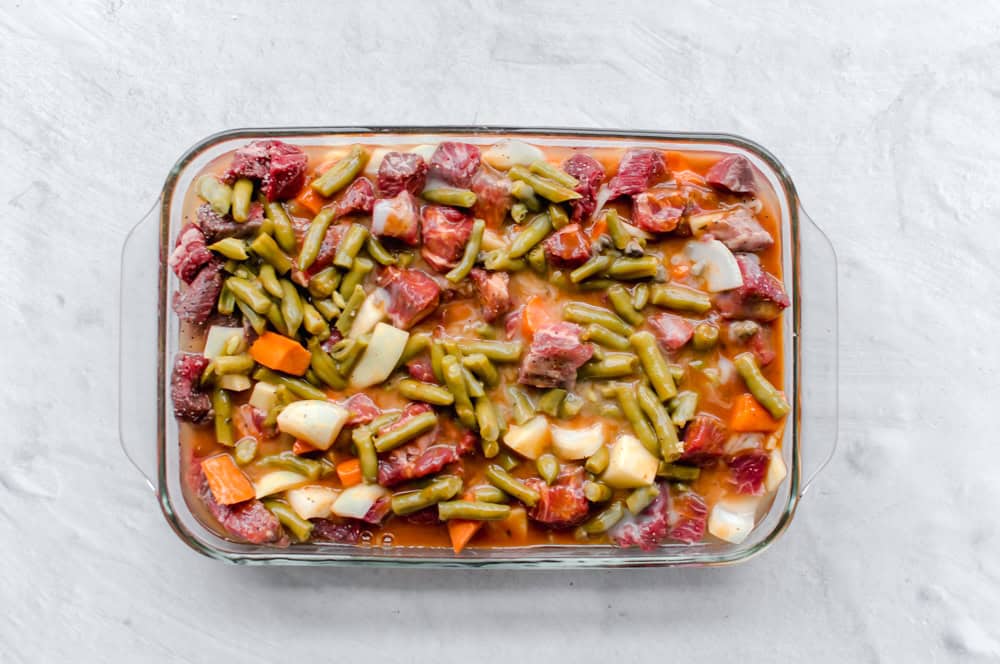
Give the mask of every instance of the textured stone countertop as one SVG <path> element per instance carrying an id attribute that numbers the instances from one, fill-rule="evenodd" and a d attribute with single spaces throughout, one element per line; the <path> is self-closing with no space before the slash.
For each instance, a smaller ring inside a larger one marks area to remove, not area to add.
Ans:
<path id="1" fill-rule="evenodd" d="M 654 2 L 309 3 L 296 10 L 279 3 L 0 2 L 0 340 L 0 399 L 5 427 L 0 442 L 0 662 L 183 661 L 295 662 L 367 653 L 390 661 L 538 661 L 967 662 L 1000 660 L 1000 482 L 997 478 L 998 273 L 1000 197 L 1000 5 L 992 2 L 761 3 Z M 149 207 L 180 151 L 211 132 L 241 126 L 469 123 L 722 131 L 745 135 L 771 148 L 793 175 L 806 208 L 830 237 L 839 256 L 840 445 L 836 458 L 804 500 L 790 530 L 773 548 L 745 565 L 716 569 L 548 572 L 240 568 L 193 554 L 168 528 L 146 486 L 119 450 L 117 438 L 118 277 L 123 236 Z"/>

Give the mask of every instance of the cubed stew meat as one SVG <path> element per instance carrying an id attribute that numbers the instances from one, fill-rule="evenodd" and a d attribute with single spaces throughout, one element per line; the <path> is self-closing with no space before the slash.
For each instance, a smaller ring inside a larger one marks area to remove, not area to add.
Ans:
<path id="1" fill-rule="evenodd" d="M 741 542 L 783 479 L 782 436 L 790 406 L 783 389 L 782 314 L 791 303 L 782 281 L 778 206 L 749 159 L 739 155 L 638 148 L 535 146 L 510 138 L 493 145 L 480 137 L 428 145 L 292 145 L 276 140 L 254 141 L 208 165 L 185 199 L 185 222 L 172 239 L 169 259 L 181 339 L 171 376 L 172 404 L 179 426 L 187 496 L 207 525 L 231 540 L 278 547 L 308 542 L 341 547 L 391 542 L 392 546 L 470 548 L 583 543 L 650 550 L 716 539 Z"/>

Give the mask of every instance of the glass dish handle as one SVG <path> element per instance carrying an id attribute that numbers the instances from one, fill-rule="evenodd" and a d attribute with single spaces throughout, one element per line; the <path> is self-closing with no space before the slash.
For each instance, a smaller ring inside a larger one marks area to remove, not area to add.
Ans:
<path id="1" fill-rule="evenodd" d="M 157 305 L 159 207 L 159 199 L 149 211 L 128 233 L 122 251 L 120 294 L 119 357 L 119 425 L 120 444 L 126 456 L 142 475 L 149 486 L 155 490 L 158 392 Z"/>
<path id="2" fill-rule="evenodd" d="M 836 255 L 829 239 L 799 205 L 801 261 L 800 265 L 801 293 L 806 294 L 798 304 L 801 315 L 801 390 L 802 418 L 800 423 L 801 439 L 802 482 L 800 496 L 806 493 L 822 470 L 830 463 L 836 450 L 838 430 L 838 365 L 837 266 Z"/>

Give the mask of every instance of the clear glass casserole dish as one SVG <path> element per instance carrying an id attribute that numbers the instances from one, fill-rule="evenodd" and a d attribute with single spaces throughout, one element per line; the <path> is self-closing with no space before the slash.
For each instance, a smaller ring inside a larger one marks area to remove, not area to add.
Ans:
<path id="1" fill-rule="evenodd" d="M 793 182 L 779 161 L 762 147 L 746 139 L 732 135 L 629 131 L 480 127 L 418 127 L 328 128 L 237 129 L 208 137 L 185 152 L 170 171 L 156 204 L 128 235 L 123 251 L 121 294 L 120 381 L 120 436 L 124 451 L 154 490 L 167 521 L 186 544 L 210 557 L 241 564 L 362 565 L 461 567 L 602 567 L 713 565 L 738 563 L 763 551 L 787 528 L 804 493 L 835 451 L 837 422 L 836 259 L 830 243 L 801 207 Z M 792 407 L 781 451 L 789 473 L 769 506 L 765 506 L 751 535 L 739 545 L 711 540 L 692 545 L 669 543 L 649 551 L 601 545 L 541 545 L 512 548 L 476 548 L 455 556 L 450 549 L 314 544 L 282 548 L 229 541 L 204 525 L 190 509 L 182 493 L 178 426 L 171 409 L 169 390 L 171 360 L 178 349 L 178 319 L 168 305 L 177 280 L 166 264 L 172 241 L 183 222 L 181 203 L 200 171 L 213 160 L 253 139 L 274 138 L 300 145 L 427 143 L 450 139 L 486 145 L 512 135 L 539 145 L 590 147 L 653 147 L 664 150 L 699 150 L 742 155 L 751 161 L 775 192 L 780 213 L 782 268 L 791 304 L 783 313 L 784 385 Z"/>

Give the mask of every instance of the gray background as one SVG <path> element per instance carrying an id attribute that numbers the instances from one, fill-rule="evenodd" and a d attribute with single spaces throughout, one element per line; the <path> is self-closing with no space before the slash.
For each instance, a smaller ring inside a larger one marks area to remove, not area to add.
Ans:
<path id="1" fill-rule="evenodd" d="M 511 660 L 895 662 L 997 661 L 1000 657 L 997 443 L 997 227 L 1000 198 L 1000 7 L 994 2 L 756 2 L 751 13 L 704 0 L 675 3 L 312 3 L 296 8 L 274 3 L 121 2 L 0 3 L 0 404 L 5 417 L 0 442 L 0 662 L 100 661 L 329 660 L 365 653 L 398 661 Z M 152 496 L 118 449 L 116 424 L 117 282 L 123 236 L 151 205 L 168 169 L 182 150 L 208 133 L 241 125 L 480 123 L 726 131 L 747 135 L 773 150 L 793 174 L 806 207 L 833 240 L 840 266 L 840 450 L 834 462 L 804 502 L 788 534 L 763 556 L 736 568 L 610 572 L 435 572 L 235 568 L 204 559 L 186 548 L 165 525 Z"/>

